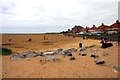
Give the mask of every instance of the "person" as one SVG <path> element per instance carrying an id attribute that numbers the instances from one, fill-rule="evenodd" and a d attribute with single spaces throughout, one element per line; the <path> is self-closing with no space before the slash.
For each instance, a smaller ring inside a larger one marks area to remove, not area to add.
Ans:
<path id="1" fill-rule="evenodd" d="M 11 42 L 12 40 L 12 38 L 10 36 L 8 40 L 7 41 L 7 42 Z"/>
<path id="2" fill-rule="evenodd" d="M 44 41 L 46 39 L 44 35 Z"/>
<path id="3" fill-rule="evenodd" d="M 83 36 L 83 39 L 86 39 L 86 36 Z"/>
<path id="4" fill-rule="evenodd" d="M 104 38 L 106 44 L 108 42 L 108 38 Z"/>
<path id="5" fill-rule="evenodd" d="M 101 38 L 102 48 L 107 48 L 106 43 L 104 38 L 103 37 Z"/>
<path id="6" fill-rule="evenodd" d="M 108 42 L 107 38 L 102 38 L 104 37 L 101 38 L 102 48 L 105 48 L 113 46 L 113 44 L 112 43 L 108 43 Z"/>
<path id="7" fill-rule="evenodd" d="M 102 44 L 105 43 L 105 40 L 102 36 L 101 41 Z"/>
<path id="8" fill-rule="evenodd" d="M 30 39 L 29 37 L 28 41 L 32 41 L 31 37 Z"/>

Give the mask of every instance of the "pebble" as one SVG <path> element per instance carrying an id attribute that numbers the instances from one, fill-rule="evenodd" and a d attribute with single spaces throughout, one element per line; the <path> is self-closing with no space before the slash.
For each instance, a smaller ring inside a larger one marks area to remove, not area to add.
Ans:
<path id="1" fill-rule="evenodd" d="M 114 66 L 113 65 L 113 70 L 115 73 L 119 73 L 120 69 L 120 66 L 116 66 L 118 65 Z"/>
<path id="2" fill-rule="evenodd" d="M 88 54 L 80 52 L 79 55 L 84 56 L 86 56 Z"/>
<path id="3" fill-rule="evenodd" d="M 73 60 L 77 59 L 73 56 L 69 58 L 71 59 L 69 60 Z"/>
<path id="4" fill-rule="evenodd" d="M 91 57 L 95 58 L 99 58 L 99 56 L 95 54 L 91 54 Z"/>
<path id="5" fill-rule="evenodd" d="M 96 60 L 98 61 L 94 61 L 96 65 L 106 64 L 105 63 L 105 61 L 103 60 Z"/>

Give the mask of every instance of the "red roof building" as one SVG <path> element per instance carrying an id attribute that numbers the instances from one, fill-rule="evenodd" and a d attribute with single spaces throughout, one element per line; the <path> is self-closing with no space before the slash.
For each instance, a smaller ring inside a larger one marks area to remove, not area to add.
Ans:
<path id="1" fill-rule="evenodd" d="M 105 30 L 109 29 L 109 26 L 108 25 L 104 25 L 104 23 L 101 23 L 103 24 L 98 27 L 99 30 Z"/>
<path id="2" fill-rule="evenodd" d="M 97 28 L 94 24 L 92 28 L 89 29 L 95 31 L 97 30 Z"/>
<path id="3" fill-rule="evenodd" d="M 97 29 L 97 28 L 94 24 L 93 27 L 90 29 L 94 30 Z"/>
<path id="4" fill-rule="evenodd" d="M 88 27 L 87 27 L 83 29 L 83 31 L 87 31 L 91 29 Z"/>
<path id="5" fill-rule="evenodd" d="M 111 25 L 110 26 L 111 30 L 116 30 L 120 29 L 120 23 L 118 19 L 116 22 L 117 23 L 115 23 Z"/>

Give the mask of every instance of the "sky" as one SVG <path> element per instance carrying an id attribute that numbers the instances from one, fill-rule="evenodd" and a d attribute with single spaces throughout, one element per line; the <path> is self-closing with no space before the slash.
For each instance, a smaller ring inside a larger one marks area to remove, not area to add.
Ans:
<path id="1" fill-rule="evenodd" d="M 70 28 L 74 27 L 74 25 L 79 25 L 85 27 L 87 26 L 91 28 L 94 23 L 97 27 L 99 26 L 103 23 L 107 24 L 105 25 L 110 25 L 116 21 L 117 19 L 118 21 L 118 2 L 119 0 L 78 0 L 0 0 L 0 21 L 1 33 L 39 33 L 54 32 L 58 32 L 65 31 Z"/>

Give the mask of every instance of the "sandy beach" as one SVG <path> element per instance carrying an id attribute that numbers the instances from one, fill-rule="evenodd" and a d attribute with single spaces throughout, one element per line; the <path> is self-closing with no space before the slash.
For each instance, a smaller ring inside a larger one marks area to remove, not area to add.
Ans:
<path id="1" fill-rule="evenodd" d="M 2 43 L 1 43 L 3 47 L 11 49 L 14 52 L 18 52 L 20 53 L 28 51 L 33 50 L 36 52 L 41 51 L 41 52 L 45 52 L 47 50 L 55 50 L 61 48 L 65 50 L 72 48 L 79 48 L 79 42 L 81 42 L 83 43 L 83 47 L 94 45 L 96 45 L 95 46 L 84 51 L 83 52 L 87 54 L 86 56 L 82 56 L 77 53 L 77 52 L 73 54 L 76 58 L 75 60 L 69 60 L 70 57 L 69 56 L 65 57 L 58 55 L 59 59 L 60 60 L 56 62 L 48 61 L 39 62 L 39 59 L 43 58 L 40 56 L 35 57 L 27 59 L 12 60 L 11 61 L 10 56 L 2 56 L 2 77 L 5 78 L 117 78 L 118 76 L 118 72 L 117 72 L 112 68 L 117 65 L 118 65 L 118 46 L 117 42 L 113 42 L 113 46 L 108 48 L 104 49 L 101 48 L 100 40 L 86 39 L 84 40 L 80 37 L 76 37 L 76 38 L 65 36 L 61 34 L 3 34 L 2 37 Z M 95 59 L 90 57 L 91 53 L 92 55 L 91 49 L 94 50 L 98 50 L 99 59 L 100 59 L 104 60 L 106 65 L 100 66 L 102 65 L 97 65 L 94 63 Z M 9 37 L 13 38 L 11 42 L 7 42 L 7 41 Z M 108 53 L 110 55 L 105 56 L 104 57 L 104 53 Z M 33 39 L 31 40 L 33 41 L 28 41 L 29 38 Z M 46 38 L 46 40 L 44 40 L 44 35 Z M 5 45 L 7 44 L 11 43 L 10 44 L 12 45 Z"/>

